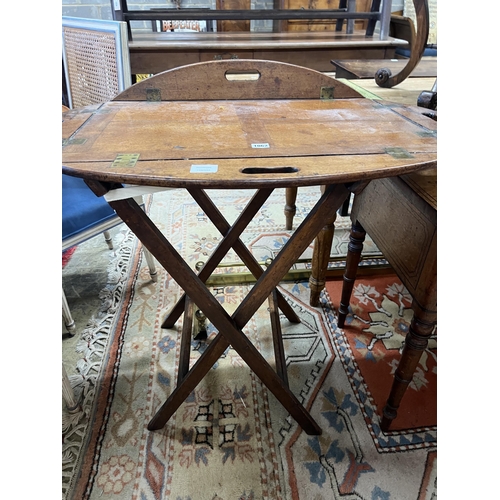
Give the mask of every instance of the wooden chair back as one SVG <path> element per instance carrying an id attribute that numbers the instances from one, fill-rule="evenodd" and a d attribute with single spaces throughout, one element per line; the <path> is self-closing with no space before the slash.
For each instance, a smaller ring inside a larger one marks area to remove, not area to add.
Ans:
<path id="1" fill-rule="evenodd" d="M 363 96 L 347 85 L 318 71 L 295 65 L 274 61 L 233 59 L 203 62 L 171 69 L 139 82 L 125 90 L 112 100 L 117 101 L 134 100 L 143 101 L 198 100 L 303 99 L 332 99 L 359 98 Z"/>

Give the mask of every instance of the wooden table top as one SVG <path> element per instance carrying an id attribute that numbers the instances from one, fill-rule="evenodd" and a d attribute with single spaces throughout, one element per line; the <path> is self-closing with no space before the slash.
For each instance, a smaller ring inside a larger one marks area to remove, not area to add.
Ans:
<path id="1" fill-rule="evenodd" d="M 377 71 L 382 68 L 387 68 L 394 74 L 402 70 L 408 63 L 408 59 L 384 59 L 368 60 L 332 60 L 331 62 L 336 70 L 336 78 L 359 79 L 373 79 Z M 421 59 L 408 78 L 437 77 L 437 57 L 427 57 Z"/>
<path id="2" fill-rule="evenodd" d="M 400 175 L 436 166 L 437 154 L 436 122 L 422 114 L 425 109 L 356 98 L 323 100 L 317 99 L 274 100 L 163 101 L 159 102 L 129 101 L 109 102 L 98 107 L 75 110 L 63 114 L 63 172 L 70 175 L 102 181 L 165 187 L 244 188 L 285 187 L 328 184 Z"/>
<path id="3" fill-rule="evenodd" d="M 142 49 L 155 50 L 176 50 L 190 48 L 197 46 L 206 50 L 215 49 L 246 49 L 251 48 L 255 49 L 272 48 L 276 49 L 281 47 L 289 49 L 315 47 L 335 47 L 341 44 L 347 48 L 352 47 L 380 46 L 385 47 L 404 47 L 408 45 L 408 41 L 391 37 L 381 40 L 378 36 L 366 37 L 364 31 L 359 30 L 353 34 L 348 35 L 334 31 L 324 32 L 303 32 L 297 31 L 277 33 L 241 32 L 194 32 L 141 33 L 133 35 L 133 40 L 129 41 L 129 47 L 131 51 Z"/>

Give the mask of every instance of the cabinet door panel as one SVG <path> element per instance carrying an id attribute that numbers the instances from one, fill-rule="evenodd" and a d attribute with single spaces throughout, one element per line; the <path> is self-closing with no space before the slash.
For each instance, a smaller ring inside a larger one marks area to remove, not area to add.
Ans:
<path id="1" fill-rule="evenodd" d="M 282 23 L 282 29 L 285 31 L 334 31 L 336 26 L 336 20 L 320 19 L 288 20 Z M 308 10 L 313 9 L 320 10 L 339 9 L 339 0 L 283 0 L 283 8 L 288 9 L 304 9 Z M 369 12 L 371 5 L 371 0 L 357 0 L 356 5 L 356 11 L 361 12 Z M 355 29 L 364 29 L 366 26 L 366 21 L 362 20 L 355 20 Z M 345 20 L 343 32 L 345 32 Z"/>
<path id="2" fill-rule="evenodd" d="M 217 32 L 250 32 L 250 20 L 222 20 L 217 22 Z M 251 0 L 216 0 L 216 10 L 251 10 Z"/>

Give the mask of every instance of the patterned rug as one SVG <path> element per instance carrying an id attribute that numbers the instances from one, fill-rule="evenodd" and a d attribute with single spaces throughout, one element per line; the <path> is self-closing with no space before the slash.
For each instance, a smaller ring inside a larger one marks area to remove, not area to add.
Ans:
<path id="1" fill-rule="evenodd" d="M 357 279 L 351 299 L 350 312 L 346 319 L 345 328 L 336 330 L 337 340 L 343 351 L 343 362 L 353 390 L 365 416 L 368 427 L 380 452 L 389 451 L 396 451 L 418 447 L 434 447 L 436 440 L 437 406 L 437 331 L 432 335 L 428 347 L 421 356 L 419 364 L 399 409 L 397 418 L 391 426 L 391 431 L 385 434 L 379 429 L 376 415 L 381 415 L 392 385 L 392 381 L 413 315 L 411 308 L 411 296 L 394 273 L 382 277 Z M 340 297 L 342 286 L 341 280 L 327 282 L 327 292 L 332 297 Z"/>
<path id="2" fill-rule="evenodd" d="M 123 225 L 115 234 L 115 252 L 108 252 L 103 241 L 102 254 L 109 254 L 107 281 L 100 293 L 100 305 L 75 340 L 63 340 L 63 360 L 74 362 L 70 377 L 83 409 L 72 416 L 63 408 L 63 499 L 206 500 L 281 499 L 436 499 L 436 453 L 435 390 L 435 345 L 431 345 L 416 382 L 425 400 L 426 411 L 407 418 L 401 406 L 401 421 L 386 435 L 379 430 L 379 410 L 390 386 L 394 356 L 384 364 L 383 358 L 399 349 L 409 317 L 407 293 L 392 275 L 357 283 L 375 290 L 366 294 L 375 300 L 353 302 L 353 312 L 344 331 L 337 328 L 334 306 L 340 295 L 338 282 L 329 283 L 318 308 L 309 307 L 308 282 L 283 283 L 281 290 L 302 321 L 294 325 L 281 316 L 290 387 L 324 431 L 321 436 L 307 436 L 231 347 L 227 350 L 161 431 L 148 432 L 147 423 L 175 386 L 182 317 L 172 330 L 160 329 L 163 319 L 182 291 L 161 268 L 157 284 L 151 281 L 137 241 Z M 212 252 L 221 238 L 201 210 L 182 191 L 174 190 L 155 194 L 149 210 L 152 219 L 193 266 Z M 284 230 L 284 192 L 276 191 L 241 237 L 260 261 L 274 256 L 290 233 Z M 93 275 L 87 261 L 99 242 L 87 242 L 79 246 L 63 269 L 63 287 L 76 290 L 83 276 Z M 263 305 L 244 329 L 264 357 L 274 364 L 267 306 Z M 219 208 L 231 223 L 248 201 L 249 192 L 214 192 Z M 252 285 L 214 286 L 213 295 L 231 313 Z M 350 222 L 342 217 L 337 223 L 333 254 L 345 253 Z M 310 188 L 300 190 L 296 225 L 312 205 L 320 192 Z M 191 362 L 197 359 L 216 334 L 209 324 L 207 342 L 192 341 Z M 395 338 L 391 343 L 377 327 L 381 320 L 375 314 L 387 316 L 387 312 L 401 315 L 384 329 Z M 366 251 L 375 254 L 377 249 L 368 239 Z M 230 264 L 239 260 L 231 253 L 225 260 Z M 235 271 L 231 265 L 218 272 Z M 395 297 L 387 288 L 399 291 Z"/>

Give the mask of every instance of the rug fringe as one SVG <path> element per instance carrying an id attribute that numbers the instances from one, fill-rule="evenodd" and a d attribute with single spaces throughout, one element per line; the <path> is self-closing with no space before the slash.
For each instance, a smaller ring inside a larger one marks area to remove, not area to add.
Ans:
<path id="1" fill-rule="evenodd" d="M 77 361 L 76 367 L 79 374 L 69 376 L 70 383 L 75 390 L 75 396 L 79 398 L 82 411 L 71 414 L 63 407 L 62 426 L 63 442 L 62 455 L 63 499 L 68 497 L 74 479 L 74 474 L 79 468 L 79 460 L 82 455 L 80 451 L 84 444 L 84 438 L 91 421 L 92 408 L 95 401 L 94 397 L 96 382 L 103 367 L 102 361 L 115 320 L 117 311 L 129 277 L 130 262 L 138 248 L 137 239 L 131 231 L 127 230 L 122 241 L 118 244 L 107 269 L 107 284 L 99 293 L 101 304 L 97 315 L 92 317 L 81 334 L 81 338 L 76 345 L 76 351 L 84 356 Z"/>

